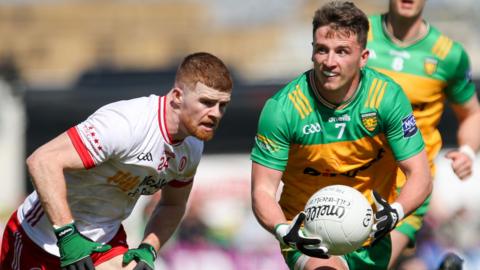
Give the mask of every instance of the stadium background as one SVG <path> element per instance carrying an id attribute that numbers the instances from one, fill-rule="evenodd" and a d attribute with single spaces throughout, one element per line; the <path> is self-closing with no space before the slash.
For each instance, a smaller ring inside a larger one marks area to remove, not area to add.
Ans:
<path id="1" fill-rule="evenodd" d="M 265 100 L 291 78 L 310 67 L 311 18 L 314 10 L 326 1 L 297 0 L 291 1 L 257 0 L 203 0 L 98 1 L 48 0 L 44 1 L 22 0 L 0 0 L 0 73 L 3 77 L 0 87 L 0 204 L 0 233 L 7 218 L 32 188 L 25 171 L 24 160 L 35 148 L 82 120 L 100 106 L 113 101 L 152 94 L 164 94 L 170 89 L 177 63 L 186 54 L 197 51 L 209 51 L 221 57 L 233 71 L 235 83 L 232 102 L 214 140 L 207 143 L 190 202 L 190 210 L 181 228 L 165 249 L 163 265 L 168 269 L 285 269 L 277 250 L 277 242 L 258 225 L 251 214 L 249 196 L 250 164 L 248 156 L 254 137 L 258 115 Z M 432 214 L 428 217 L 429 229 L 423 232 L 417 255 L 431 268 L 438 262 L 435 255 L 452 248 L 463 254 L 467 260 L 467 269 L 480 269 L 480 239 L 477 235 L 480 224 L 480 183 L 478 158 L 474 178 L 461 184 L 451 172 L 447 161 L 439 156 Z M 462 43 L 470 54 L 477 91 L 480 87 L 480 27 L 480 7 L 471 0 L 428 1 L 424 17 L 448 36 Z M 130 243 L 136 245 L 141 238 L 148 199 L 143 199 L 126 223 Z M 448 108 L 442 119 L 441 130 L 444 137 L 444 152 L 455 145 L 456 120 Z M 355 1 L 368 15 L 386 10 L 387 1 Z M 408 269 L 418 269 L 414 259 L 403 264 Z"/>

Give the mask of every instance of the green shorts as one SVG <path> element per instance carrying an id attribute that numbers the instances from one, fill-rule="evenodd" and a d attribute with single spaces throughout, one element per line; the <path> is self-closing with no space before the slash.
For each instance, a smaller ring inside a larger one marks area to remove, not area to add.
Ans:
<path id="1" fill-rule="evenodd" d="M 423 219 L 428 209 L 431 197 L 432 196 L 428 196 L 427 198 L 420 207 L 416 209 L 413 213 L 404 218 L 401 222 L 398 223 L 395 229 L 396 231 L 400 232 L 408 237 L 410 241 L 409 242 L 408 247 L 414 247 L 416 240 L 416 236 L 418 232 L 421 228 L 423 224 Z"/>
<path id="2" fill-rule="evenodd" d="M 342 256 L 348 265 L 350 270 L 360 270 L 367 269 L 376 270 L 387 269 L 390 260 L 392 247 L 390 235 L 387 235 L 379 241 L 376 245 L 363 247 L 351 253 L 346 254 Z M 290 270 L 294 270 L 294 266 L 302 254 L 301 252 L 293 248 L 286 246 L 281 246 L 282 253 L 287 264 Z"/>

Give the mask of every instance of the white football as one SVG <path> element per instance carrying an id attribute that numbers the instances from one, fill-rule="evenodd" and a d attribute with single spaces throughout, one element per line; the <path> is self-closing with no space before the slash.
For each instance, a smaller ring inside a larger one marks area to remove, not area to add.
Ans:
<path id="1" fill-rule="evenodd" d="M 372 208 L 368 201 L 362 193 L 351 187 L 343 185 L 332 185 L 321 189 L 311 196 L 305 207 L 306 217 L 304 223 L 305 233 L 309 236 L 313 236 L 320 237 L 322 241 L 321 245 L 327 247 L 331 255 L 342 255 L 353 251 L 361 247 L 368 237 L 370 233 L 373 222 L 373 213 Z"/>

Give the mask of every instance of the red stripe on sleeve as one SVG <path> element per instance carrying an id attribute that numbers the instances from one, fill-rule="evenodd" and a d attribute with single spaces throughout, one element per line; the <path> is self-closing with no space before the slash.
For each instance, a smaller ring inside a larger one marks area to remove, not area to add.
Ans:
<path id="1" fill-rule="evenodd" d="M 175 188 L 179 188 L 184 187 L 192 183 L 193 182 L 193 178 L 186 181 L 187 182 L 177 180 L 173 180 L 169 182 L 168 181 L 168 185 Z"/>
<path id="2" fill-rule="evenodd" d="M 79 134 L 77 130 L 74 126 L 67 131 L 67 133 L 82 161 L 85 168 L 89 169 L 95 166 L 93 159 L 82 141 Z"/>

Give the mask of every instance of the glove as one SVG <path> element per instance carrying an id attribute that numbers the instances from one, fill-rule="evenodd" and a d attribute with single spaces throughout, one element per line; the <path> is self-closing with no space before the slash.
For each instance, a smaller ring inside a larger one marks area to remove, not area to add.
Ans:
<path id="1" fill-rule="evenodd" d="M 59 247 L 60 255 L 60 264 L 63 270 L 78 270 L 82 269 L 91 270 L 95 270 L 90 254 L 94 252 L 104 252 L 112 248 L 110 245 L 104 245 L 90 240 L 79 233 L 73 221 L 72 223 L 54 229 L 54 232 L 57 238 L 57 246 Z"/>
<path id="2" fill-rule="evenodd" d="M 133 260 L 137 261 L 137 265 L 133 270 L 154 270 L 154 262 L 157 256 L 155 248 L 149 244 L 145 243 L 141 243 L 137 249 L 129 249 L 123 256 L 123 264 L 126 265 Z"/>
<path id="3" fill-rule="evenodd" d="M 396 202 L 391 205 L 377 192 L 373 190 L 373 197 L 377 210 L 375 214 L 375 218 L 376 222 L 372 227 L 372 232 L 369 236 L 373 237 L 372 245 L 376 244 L 379 240 L 393 230 L 400 220 L 402 220 L 404 216 L 403 208 L 400 203 Z"/>
<path id="4" fill-rule="evenodd" d="M 331 256 L 328 253 L 328 248 L 320 246 L 321 240 L 320 238 L 308 237 L 306 236 L 301 228 L 301 226 L 306 216 L 304 212 L 302 211 L 294 218 L 290 224 L 277 224 L 275 227 L 275 233 L 276 237 L 281 243 L 297 249 L 307 256 L 315 257 L 320 258 L 327 259 Z"/>

